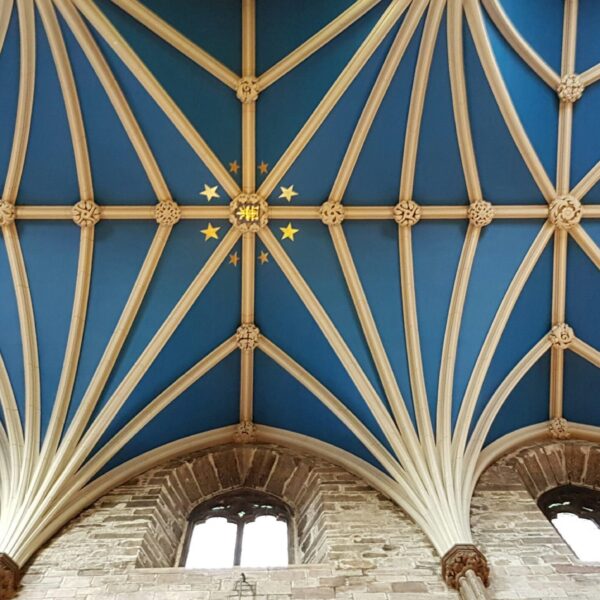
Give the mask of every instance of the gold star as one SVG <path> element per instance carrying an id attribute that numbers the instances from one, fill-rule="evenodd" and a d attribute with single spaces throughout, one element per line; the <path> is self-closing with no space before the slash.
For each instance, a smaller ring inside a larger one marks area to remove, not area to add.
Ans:
<path id="1" fill-rule="evenodd" d="M 201 231 L 205 236 L 205 242 L 209 239 L 219 239 L 218 237 L 218 233 L 217 233 L 220 229 L 222 227 L 213 227 L 211 223 L 208 223 L 208 225 L 206 229 L 201 230 Z"/>
<path id="2" fill-rule="evenodd" d="M 269 262 L 268 255 L 269 257 L 269 253 L 264 251 L 262 251 L 259 254 L 258 259 L 262 265 L 266 263 Z"/>
<path id="3" fill-rule="evenodd" d="M 280 228 L 281 231 L 283 235 L 282 236 L 281 240 L 289 239 L 294 242 L 294 238 L 295 234 L 300 230 L 298 229 L 293 228 L 291 222 L 289 222 L 287 226 L 284 228 Z"/>
<path id="4" fill-rule="evenodd" d="M 292 185 L 288 187 L 287 188 L 282 186 L 280 188 L 282 193 L 280 194 L 279 198 L 284 198 L 289 202 L 291 202 L 292 198 L 297 195 L 298 195 L 298 193 L 294 191 L 294 186 Z"/>
<path id="5" fill-rule="evenodd" d="M 229 171 L 235 174 L 237 174 L 238 171 L 240 167 L 236 159 L 235 161 L 229 163 Z"/>
<path id="6" fill-rule="evenodd" d="M 231 264 L 235 267 L 237 267 L 237 265 L 240 259 L 239 258 L 237 250 L 236 252 L 230 255 L 229 256 L 229 264 Z"/>
<path id="7" fill-rule="evenodd" d="M 205 196 L 208 202 L 209 202 L 214 198 L 220 198 L 219 193 L 218 195 L 217 190 L 218 186 L 215 186 L 211 187 L 205 184 L 204 185 L 204 190 L 199 194 Z"/>
<path id="8" fill-rule="evenodd" d="M 265 161 L 260 161 L 262 162 L 258 165 L 258 169 L 260 173 L 260 174 L 264 175 L 265 174 L 268 172 L 268 163 L 263 162 Z"/>

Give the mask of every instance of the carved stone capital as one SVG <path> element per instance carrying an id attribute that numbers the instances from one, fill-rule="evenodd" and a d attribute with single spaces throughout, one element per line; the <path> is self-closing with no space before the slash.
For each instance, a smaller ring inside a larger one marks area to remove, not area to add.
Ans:
<path id="1" fill-rule="evenodd" d="M 398 225 L 405 227 L 410 227 L 415 225 L 421 220 L 421 207 L 415 202 L 411 200 L 403 200 L 394 206 L 394 219 Z"/>
<path id="2" fill-rule="evenodd" d="M 559 417 L 555 417 L 549 421 L 548 427 L 550 434 L 553 439 L 560 440 L 565 440 L 570 438 L 570 433 L 568 429 L 568 422 L 565 418 Z"/>
<path id="3" fill-rule="evenodd" d="M 322 204 L 319 211 L 320 213 L 321 221 L 326 225 L 338 225 L 342 223 L 345 217 L 345 210 L 343 205 L 338 202 L 327 201 Z"/>
<path id="4" fill-rule="evenodd" d="M 16 594 L 21 575 L 19 566 L 5 553 L 0 553 L 0 599 L 7 600 L 14 597 Z"/>
<path id="5" fill-rule="evenodd" d="M 557 88 L 557 93 L 561 102 L 569 103 L 573 103 L 580 99 L 584 90 L 584 86 L 578 74 L 568 74 L 563 77 Z"/>
<path id="6" fill-rule="evenodd" d="M 236 94 L 238 99 L 244 104 L 256 102 L 258 98 L 259 94 L 259 90 L 257 80 L 253 78 L 246 77 L 241 79 L 238 83 Z"/>
<path id="7" fill-rule="evenodd" d="M 259 328 L 253 324 L 243 324 L 236 330 L 236 339 L 239 349 L 243 351 L 247 351 L 255 349 L 258 343 L 260 336 Z"/>
<path id="8" fill-rule="evenodd" d="M 15 213 L 15 208 L 12 204 L 0 199 L 0 226 L 4 226 L 12 224 L 14 222 L 16 214 Z"/>
<path id="9" fill-rule="evenodd" d="M 478 576 L 486 587 L 489 585 L 489 566 L 485 557 L 481 551 L 475 546 L 471 544 L 456 544 L 446 553 L 442 559 L 442 574 L 448 586 L 459 590 L 459 580 L 466 575 L 467 571 L 471 570 Z"/>
<path id="10" fill-rule="evenodd" d="M 268 222 L 268 205 L 265 199 L 256 194 L 241 193 L 232 200 L 230 204 L 230 212 L 229 221 L 238 229 L 244 233 L 251 232 L 256 232 L 265 227 Z"/>
<path id="11" fill-rule="evenodd" d="M 550 205 L 549 212 L 549 219 L 557 228 L 567 230 L 575 226 L 581 221 L 582 213 L 582 209 L 580 201 L 576 198 L 569 195 L 557 197 Z"/>
<path id="12" fill-rule="evenodd" d="M 253 443 L 256 439 L 256 427 L 253 422 L 249 421 L 241 421 L 238 425 L 233 437 L 234 442 L 243 444 L 248 443 Z"/>
<path id="13" fill-rule="evenodd" d="M 559 323 L 553 327 L 548 335 L 549 340 L 553 347 L 559 348 L 564 350 L 571 344 L 575 336 L 572 328 L 568 325 L 564 323 Z"/>
<path id="14" fill-rule="evenodd" d="M 95 202 L 88 200 L 82 200 L 75 204 L 72 209 L 72 218 L 75 224 L 81 227 L 90 227 L 95 225 L 101 220 L 101 209 Z"/>
<path id="15" fill-rule="evenodd" d="M 483 200 L 478 200 L 472 203 L 471 203 L 467 211 L 467 216 L 470 222 L 474 227 L 481 228 L 490 224 L 495 216 L 495 211 L 493 206 L 490 202 Z"/>
<path id="16" fill-rule="evenodd" d="M 179 222 L 181 215 L 181 210 L 179 206 L 176 202 L 169 200 L 164 200 L 155 205 L 154 210 L 154 216 L 157 223 L 161 226 L 172 226 Z"/>

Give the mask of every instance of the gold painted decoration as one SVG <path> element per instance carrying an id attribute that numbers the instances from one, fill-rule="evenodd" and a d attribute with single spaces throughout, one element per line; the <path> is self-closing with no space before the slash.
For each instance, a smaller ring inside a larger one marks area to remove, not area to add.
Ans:
<path id="1" fill-rule="evenodd" d="M 260 174 L 263 175 L 267 174 L 269 167 L 268 163 L 261 161 L 257 168 Z"/>
<path id="2" fill-rule="evenodd" d="M 479 228 L 485 227 L 491 223 L 495 215 L 495 211 L 493 206 L 491 203 L 484 200 L 478 200 L 472 203 L 471 203 L 467 210 L 467 216 L 470 222 L 474 227 Z"/>
<path id="3" fill-rule="evenodd" d="M 285 199 L 289 202 L 291 202 L 292 198 L 298 195 L 298 194 L 294 189 L 294 185 L 290 185 L 289 187 L 280 186 L 281 193 L 278 197 Z"/>
<path id="4" fill-rule="evenodd" d="M 209 186 L 206 184 L 204 184 L 204 189 L 200 194 L 200 195 L 205 196 L 206 200 L 209 202 L 214 198 L 220 198 L 220 196 L 217 191 L 218 187 L 219 186 Z"/>
<path id="5" fill-rule="evenodd" d="M 14 205 L 3 200 L 0 200 L 0 226 L 5 226 L 9 225 L 13 223 L 15 219 L 15 209 Z"/>
<path id="6" fill-rule="evenodd" d="M 280 227 L 280 232 L 281 230 L 282 234 L 281 240 L 285 240 L 288 239 L 292 241 L 295 241 L 295 234 L 299 232 L 299 229 L 293 228 L 291 223 L 290 221 L 286 227 Z"/>
<path id="7" fill-rule="evenodd" d="M 171 200 L 165 200 L 160 202 L 155 206 L 154 211 L 155 219 L 159 226 L 172 226 L 179 222 L 181 215 L 181 210 L 177 203 Z"/>
<path id="8" fill-rule="evenodd" d="M 263 265 L 268 262 L 269 262 L 269 253 L 265 251 L 262 251 L 259 253 L 258 260 L 260 262 L 262 266 Z"/>
<path id="9" fill-rule="evenodd" d="M 201 230 L 201 233 L 203 233 L 205 237 L 204 241 L 208 241 L 210 239 L 215 239 L 215 240 L 219 239 L 218 232 L 221 228 L 222 227 L 215 227 L 210 223 L 209 222 L 206 228 Z"/>
<path id="10" fill-rule="evenodd" d="M 573 329 L 565 323 L 559 323 L 553 327 L 548 336 L 552 346 L 564 350 L 572 343 L 575 337 Z"/>
<path id="11" fill-rule="evenodd" d="M 582 209 L 581 202 L 573 196 L 569 195 L 565 195 L 557 198 L 550 204 L 549 215 L 549 219 L 558 229 L 569 230 L 580 223 L 582 216 Z"/>
<path id="12" fill-rule="evenodd" d="M 255 103 L 259 95 L 259 89 L 257 79 L 252 77 L 244 77 L 239 80 L 236 92 L 237 98 L 244 104 Z"/>
<path id="13" fill-rule="evenodd" d="M 81 227 L 90 227 L 95 225 L 100 221 L 101 215 L 101 209 L 96 203 L 90 200 L 83 201 L 83 200 L 74 205 L 72 211 L 72 216 L 74 223 Z"/>
<path id="14" fill-rule="evenodd" d="M 415 225 L 421 220 L 421 207 L 415 202 L 411 200 L 403 200 L 394 206 L 394 219 L 398 225 L 405 227 L 410 227 Z"/>
<path id="15" fill-rule="evenodd" d="M 322 221 L 326 226 L 338 225 L 342 223 L 345 217 L 345 210 L 343 205 L 338 202 L 327 201 L 320 206 L 319 213 Z"/>
<path id="16" fill-rule="evenodd" d="M 237 251 L 229 255 L 229 264 L 233 265 L 236 268 L 240 260 L 239 255 Z"/>
<path id="17" fill-rule="evenodd" d="M 230 202 L 230 212 L 229 221 L 237 228 L 244 233 L 251 232 L 257 232 L 268 224 L 268 206 L 265 199 L 254 193 L 253 194 L 241 193 Z"/>
<path id="18" fill-rule="evenodd" d="M 229 171 L 232 173 L 237 174 L 240 168 L 240 166 L 237 160 L 233 160 L 235 161 L 229 163 Z"/>
<path id="19" fill-rule="evenodd" d="M 560 83 L 557 88 L 557 93 L 561 102 L 568 103 L 573 103 L 581 98 L 584 90 L 584 86 L 579 75 L 575 74 L 567 74 L 562 78 Z"/>

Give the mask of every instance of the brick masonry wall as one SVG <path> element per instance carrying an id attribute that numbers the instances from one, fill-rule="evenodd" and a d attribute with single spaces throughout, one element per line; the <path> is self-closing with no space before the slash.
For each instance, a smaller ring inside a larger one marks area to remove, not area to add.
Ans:
<path id="1" fill-rule="evenodd" d="M 225 491 L 242 487 L 267 491 L 284 499 L 295 512 L 298 564 L 282 569 L 243 569 L 259 600 L 341 599 L 350 600 L 456 600 L 458 594 L 446 588 L 441 577 L 439 559 L 423 533 L 395 505 L 353 475 L 317 459 L 270 446 L 217 448 L 153 469 L 107 494 L 74 520 L 34 557 L 23 579 L 19 599 L 79 598 L 89 600 L 219 600 L 238 597 L 235 586 L 242 570 L 190 570 L 175 568 L 188 514 L 194 504 Z M 473 501 L 472 518 L 475 541 L 487 555 L 492 568 L 491 597 L 500 600 L 561 598 L 600 599 L 600 566 L 580 564 L 540 511 L 523 481 L 524 471 L 516 466 L 523 455 L 514 455 L 491 467 L 480 480 Z M 586 454 L 586 472 L 598 472 L 588 466 L 595 455 L 587 445 L 577 451 Z M 569 444 L 562 446 L 562 456 L 576 456 L 572 464 L 582 464 Z M 569 478 L 566 459 L 564 477 Z"/>

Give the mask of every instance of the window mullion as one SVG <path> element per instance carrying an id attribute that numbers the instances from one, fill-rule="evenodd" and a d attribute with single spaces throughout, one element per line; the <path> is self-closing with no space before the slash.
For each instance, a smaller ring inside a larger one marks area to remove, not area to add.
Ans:
<path id="1" fill-rule="evenodd" d="M 244 522 L 242 521 L 238 523 L 236 537 L 236 541 L 234 555 L 234 566 L 240 566 L 241 560 L 242 545 L 243 539 Z"/>

